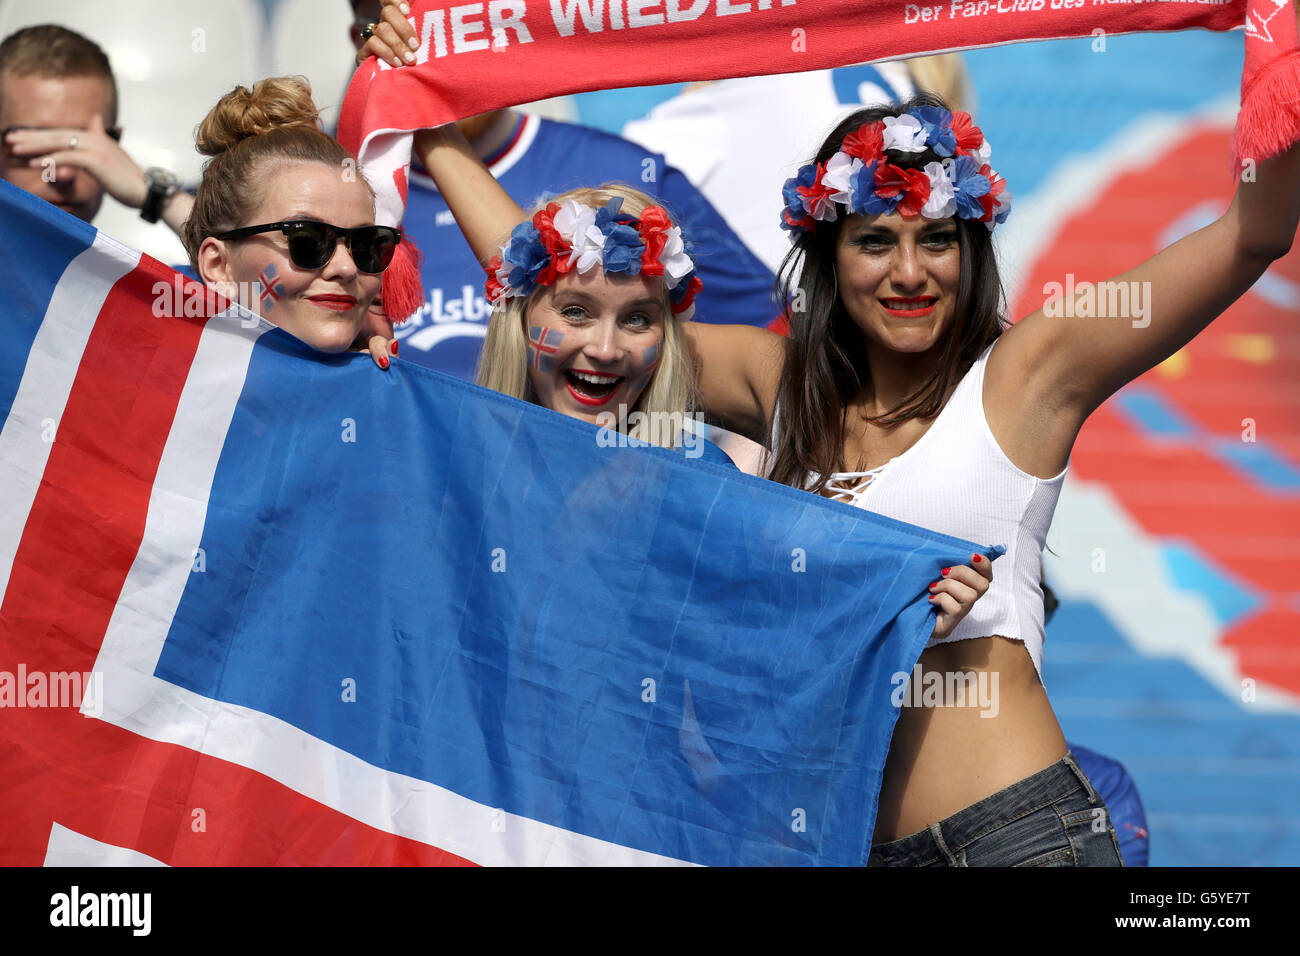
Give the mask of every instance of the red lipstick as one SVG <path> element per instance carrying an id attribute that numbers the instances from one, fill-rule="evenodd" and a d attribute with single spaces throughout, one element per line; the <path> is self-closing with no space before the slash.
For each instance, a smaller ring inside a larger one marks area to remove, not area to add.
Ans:
<path id="1" fill-rule="evenodd" d="M 571 395 L 581 404 L 588 407 L 599 407 L 607 404 L 618 390 L 618 386 L 622 381 L 622 377 L 608 373 L 597 372 L 590 370 L 579 370 L 571 369 L 564 373 L 565 383 Z M 598 395 L 587 395 L 575 388 L 574 382 L 576 378 L 581 385 L 583 381 L 577 377 L 580 375 L 585 375 L 601 379 L 602 383 L 599 390 L 609 389 Z"/>
<path id="2" fill-rule="evenodd" d="M 607 404 L 617 389 L 613 390 L 607 395 L 603 397 L 591 397 L 585 396 L 575 390 L 573 386 L 566 381 L 566 387 L 575 400 L 586 406 L 593 407 L 598 407 Z"/>
<path id="3" fill-rule="evenodd" d="M 928 315 L 934 308 L 938 300 L 935 296 L 919 296 L 910 298 L 895 297 L 883 298 L 879 300 L 886 311 L 895 316 L 904 318 L 921 317 Z"/>
<path id="4" fill-rule="evenodd" d="M 321 294 L 307 297 L 309 301 L 323 308 L 338 312 L 347 312 L 357 305 L 358 300 L 352 296 L 333 294 Z"/>

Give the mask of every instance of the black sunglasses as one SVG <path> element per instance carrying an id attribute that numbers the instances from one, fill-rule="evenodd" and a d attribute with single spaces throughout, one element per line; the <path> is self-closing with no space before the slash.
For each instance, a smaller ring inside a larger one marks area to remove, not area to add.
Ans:
<path id="1" fill-rule="evenodd" d="M 267 232 L 279 231 L 287 237 L 291 262 L 299 268 L 312 270 L 322 268 L 333 256 L 338 242 L 342 239 L 346 243 L 358 270 L 368 274 L 380 274 L 387 268 L 402 238 L 402 230 L 386 226 L 364 226 L 347 229 L 312 220 L 291 220 L 245 227 L 218 234 L 216 238 L 224 240 L 236 240 Z"/>

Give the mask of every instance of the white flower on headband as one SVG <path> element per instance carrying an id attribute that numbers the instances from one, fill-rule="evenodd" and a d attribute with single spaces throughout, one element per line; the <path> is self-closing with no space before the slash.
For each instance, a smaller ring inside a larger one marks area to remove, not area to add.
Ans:
<path id="1" fill-rule="evenodd" d="M 823 186 L 834 191 L 829 198 L 834 202 L 851 206 L 852 177 L 865 165 L 860 158 L 850 156 L 843 152 L 837 152 L 829 161 L 821 181 Z"/>
<path id="2" fill-rule="evenodd" d="M 503 289 L 503 296 L 508 296 L 513 294 L 513 290 L 510 284 L 509 279 L 512 268 L 512 264 L 504 260 L 509 246 L 501 246 L 501 265 L 496 269 L 495 274 L 496 279 Z"/>
<path id="3" fill-rule="evenodd" d="M 603 264 L 603 248 L 607 238 L 594 223 L 594 211 L 593 209 L 592 222 L 584 225 L 583 231 L 571 240 L 572 251 L 569 258 L 570 263 L 576 262 L 577 272 L 584 274 L 594 267 Z"/>
<path id="4" fill-rule="evenodd" d="M 954 187 L 943 165 L 933 161 L 923 168 L 930 182 L 930 194 L 921 211 L 921 216 L 932 219 L 942 219 L 953 215 L 956 211 L 957 205 Z"/>
<path id="5" fill-rule="evenodd" d="M 660 257 L 664 270 L 663 280 L 669 289 L 674 289 L 679 281 L 694 269 L 694 263 L 685 251 L 685 244 L 679 227 L 673 226 L 665 231 L 667 239 Z"/>
<path id="6" fill-rule="evenodd" d="M 972 151 L 971 155 L 976 161 L 977 168 L 989 164 L 991 153 L 991 146 L 985 138 L 977 149 Z"/>
<path id="7" fill-rule="evenodd" d="M 578 272 L 584 273 L 600 262 L 605 237 L 595 226 L 596 210 L 571 199 L 566 201 L 554 217 L 553 222 L 558 234 L 570 244 L 571 251 L 567 262 L 571 268 L 576 260 Z"/>
<path id="8" fill-rule="evenodd" d="M 927 139 L 925 129 L 918 119 L 909 113 L 898 117 L 885 117 L 883 121 L 885 126 L 883 133 L 883 149 L 906 152 L 923 152 L 927 147 Z"/>
<path id="9" fill-rule="evenodd" d="M 565 202 L 553 218 L 554 225 L 558 233 L 567 241 L 572 242 L 574 237 L 584 231 L 586 225 L 594 223 L 595 215 L 595 210 L 571 199 Z"/>

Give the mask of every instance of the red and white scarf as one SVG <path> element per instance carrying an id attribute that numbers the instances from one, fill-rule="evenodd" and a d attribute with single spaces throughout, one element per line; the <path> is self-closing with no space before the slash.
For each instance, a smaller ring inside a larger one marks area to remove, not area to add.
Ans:
<path id="1" fill-rule="evenodd" d="M 1272 156 L 1300 138 L 1300 50 L 1291 0 L 1232 0 L 946 0 L 932 4 L 885 0 L 410 0 L 410 19 L 421 42 L 415 66 L 395 68 L 371 58 L 355 73 L 342 108 L 338 139 L 354 152 L 378 195 L 377 222 L 399 224 L 406 201 L 412 132 L 510 105 L 590 90 L 814 70 L 895 57 L 982 47 L 1026 40 L 1199 28 L 1223 31 L 1247 26 L 1242 112 L 1233 147 L 1233 163 Z M 405 244 L 385 277 L 384 298 L 389 315 L 410 315 L 423 300 L 414 256 Z"/>

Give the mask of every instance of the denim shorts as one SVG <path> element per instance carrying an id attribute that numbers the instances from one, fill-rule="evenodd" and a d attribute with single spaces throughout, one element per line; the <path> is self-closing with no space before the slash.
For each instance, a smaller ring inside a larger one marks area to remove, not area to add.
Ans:
<path id="1" fill-rule="evenodd" d="M 938 867 L 943 866 L 1124 866 L 1108 809 L 1070 753 L 1059 761 L 920 831 L 891 842 L 871 846 L 868 866 Z"/>

